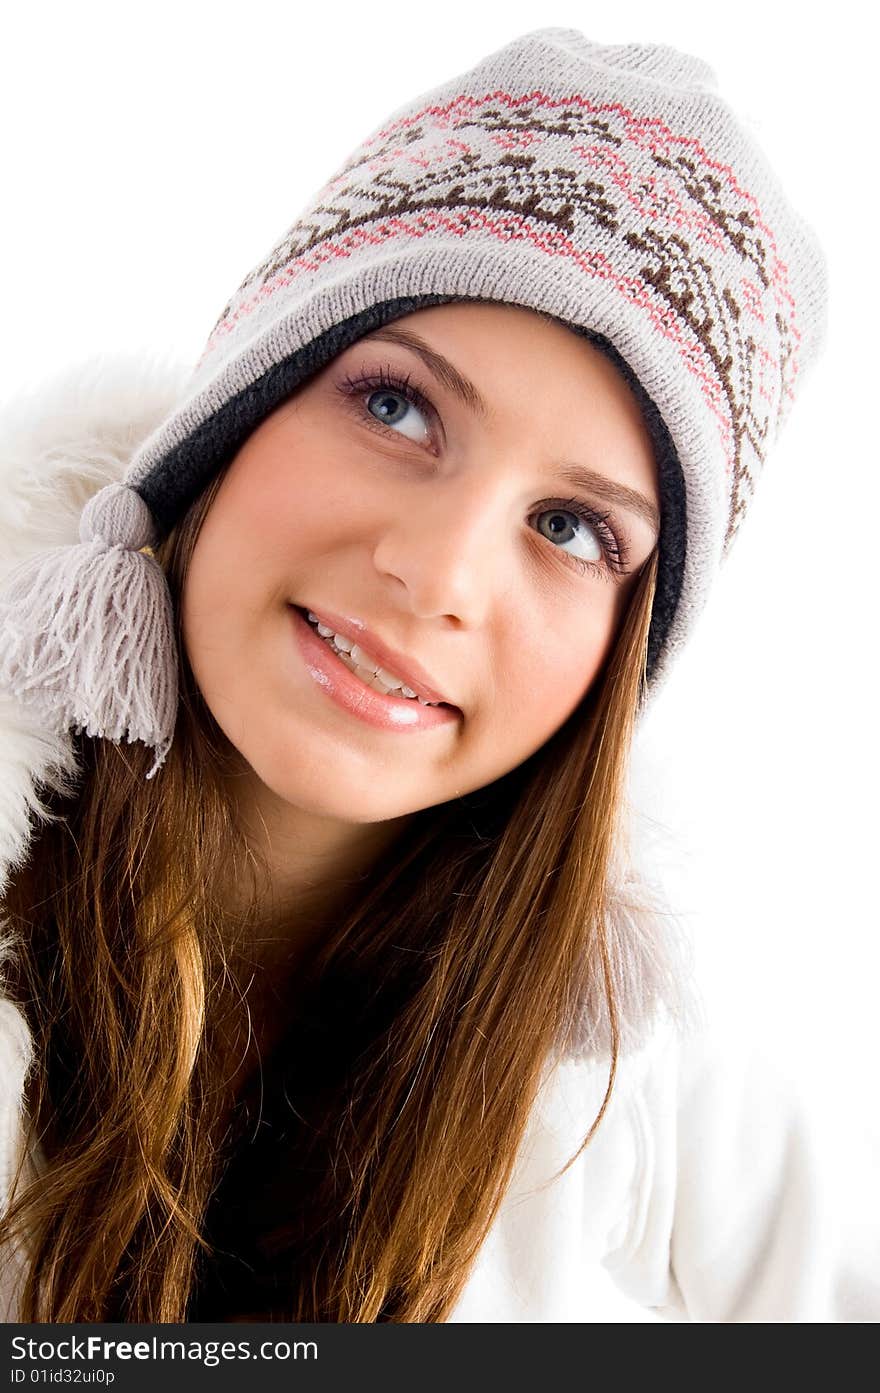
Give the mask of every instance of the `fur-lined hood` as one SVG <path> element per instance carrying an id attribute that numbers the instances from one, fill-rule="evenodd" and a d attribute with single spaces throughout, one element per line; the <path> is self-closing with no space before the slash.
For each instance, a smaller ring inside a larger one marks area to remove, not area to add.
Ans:
<path id="1" fill-rule="evenodd" d="M 80 512 L 91 495 L 106 484 L 122 479 L 133 452 L 183 397 L 190 372 L 186 367 L 157 359 L 149 362 L 122 357 L 90 360 L 19 396 L 0 412 L 0 587 L 14 565 L 46 548 L 78 542 Z M 659 1014 L 683 1025 L 697 1020 L 699 1009 L 693 987 L 691 947 L 676 916 L 670 912 L 656 878 L 656 825 L 644 806 L 652 800 L 647 777 L 636 747 L 630 774 L 629 854 L 622 855 L 612 902 L 610 944 L 616 977 L 622 1048 L 629 1051 L 644 1042 Z M 76 788 L 76 764 L 70 737 L 48 731 L 12 697 L 0 691 L 0 888 L 14 868 L 25 863 L 43 812 L 42 797 L 49 789 L 70 792 Z M 583 1003 L 576 1055 L 605 1057 L 611 1041 L 604 996 L 599 983 Z M 0 1060 L 11 1050 L 22 1061 L 29 1043 L 20 1017 L 0 991 Z M 7 931 L 5 951 L 15 951 Z"/>

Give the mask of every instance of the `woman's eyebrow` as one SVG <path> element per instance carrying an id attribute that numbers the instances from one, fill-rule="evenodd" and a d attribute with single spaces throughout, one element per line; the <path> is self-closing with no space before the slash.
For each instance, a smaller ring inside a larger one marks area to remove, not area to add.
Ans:
<path id="1" fill-rule="evenodd" d="M 391 343 L 409 349 L 418 355 L 435 378 L 448 388 L 469 408 L 484 419 L 489 415 L 489 408 L 475 385 L 452 363 L 411 331 L 389 325 L 367 334 L 362 341 L 378 341 Z M 573 486 L 581 488 L 640 517 L 659 534 L 660 518 L 656 505 L 645 495 L 598 472 L 582 466 L 567 465 L 560 468 L 560 477 Z"/>
<path id="2" fill-rule="evenodd" d="M 610 479 L 606 476 L 583 466 L 563 465 L 559 470 L 560 476 L 573 486 L 581 488 L 640 517 L 650 525 L 658 535 L 660 527 L 660 517 L 658 508 L 647 496 L 636 490 Z"/>
<path id="3" fill-rule="evenodd" d="M 466 377 L 444 356 L 433 349 L 413 332 L 391 326 L 386 326 L 366 336 L 363 341 L 379 341 L 392 343 L 414 351 L 422 360 L 438 381 L 447 387 L 468 407 L 483 419 L 489 415 L 488 406 L 474 384 Z"/>

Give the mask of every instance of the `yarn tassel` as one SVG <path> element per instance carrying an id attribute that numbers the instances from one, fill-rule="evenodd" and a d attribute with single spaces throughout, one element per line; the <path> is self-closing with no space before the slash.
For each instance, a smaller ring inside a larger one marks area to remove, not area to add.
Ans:
<path id="1" fill-rule="evenodd" d="M 13 568 L 0 587 L 0 689 L 6 689 L 56 731 L 79 730 L 117 742 L 139 740 L 156 750 L 157 758 L 146 778 L 151 779 L 160 769 L 171 746 L 178 705 L 178 677 L 171 597 L 161 566 L 141 549 L 156 542 L 156 526 L 147 505 L 136 491 L 119 482 L 105 486 L 89 500 L 79 521 L 80 544 L 47 550 Z"/>

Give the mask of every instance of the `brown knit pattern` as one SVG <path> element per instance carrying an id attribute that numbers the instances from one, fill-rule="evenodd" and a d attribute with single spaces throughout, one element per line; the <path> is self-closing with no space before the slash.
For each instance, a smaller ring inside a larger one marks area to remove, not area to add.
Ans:
<path id="1" fill-rule="evenodd" d="M 588 303 L 592 277 L 612 275 L 628 282 L 619 289 L 643 305 L 657 331 L 678 343 L 684 368 L 695 375 L 716 421 L 731 482 L 724 546 L 726 550 L 742 518 L 759 467 L 794 394 L 800 337 L 797 307 L 771 225 L 753 193 L 699 141 L 672 130 L 663 120 L 615 102 L 598 102 L 581 93 L 561 97 L 535 90 L 526 93 L 493 91 L 480 100 L 461 95 L 402 117 L 364 143 L 240 286 L 221 314 L 210 343 L 302 277 L 320 274 L 329 257 L 355 257 L 360 246 L 416 237 L 493 244 L 525 238 L 547 258 L 581 254 L 584 298 Z"/>

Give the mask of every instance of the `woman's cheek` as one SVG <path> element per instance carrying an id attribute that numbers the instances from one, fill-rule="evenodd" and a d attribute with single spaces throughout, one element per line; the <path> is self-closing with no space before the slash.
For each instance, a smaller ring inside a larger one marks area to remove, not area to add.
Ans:
<path id="1" fill-rule="evenodd" d="M 554 630 L 553 642 L 541 646 L 526 668 L 529 678 L 521 695 L 531 710 L 542 715 L 549 735 L 562 724 L 586 695 L 609 649 L 613 632 L 612 617 L 603 618 L 594 610 L 592 622 L 578 626 L 575 615 L 561 631 Z"/>

